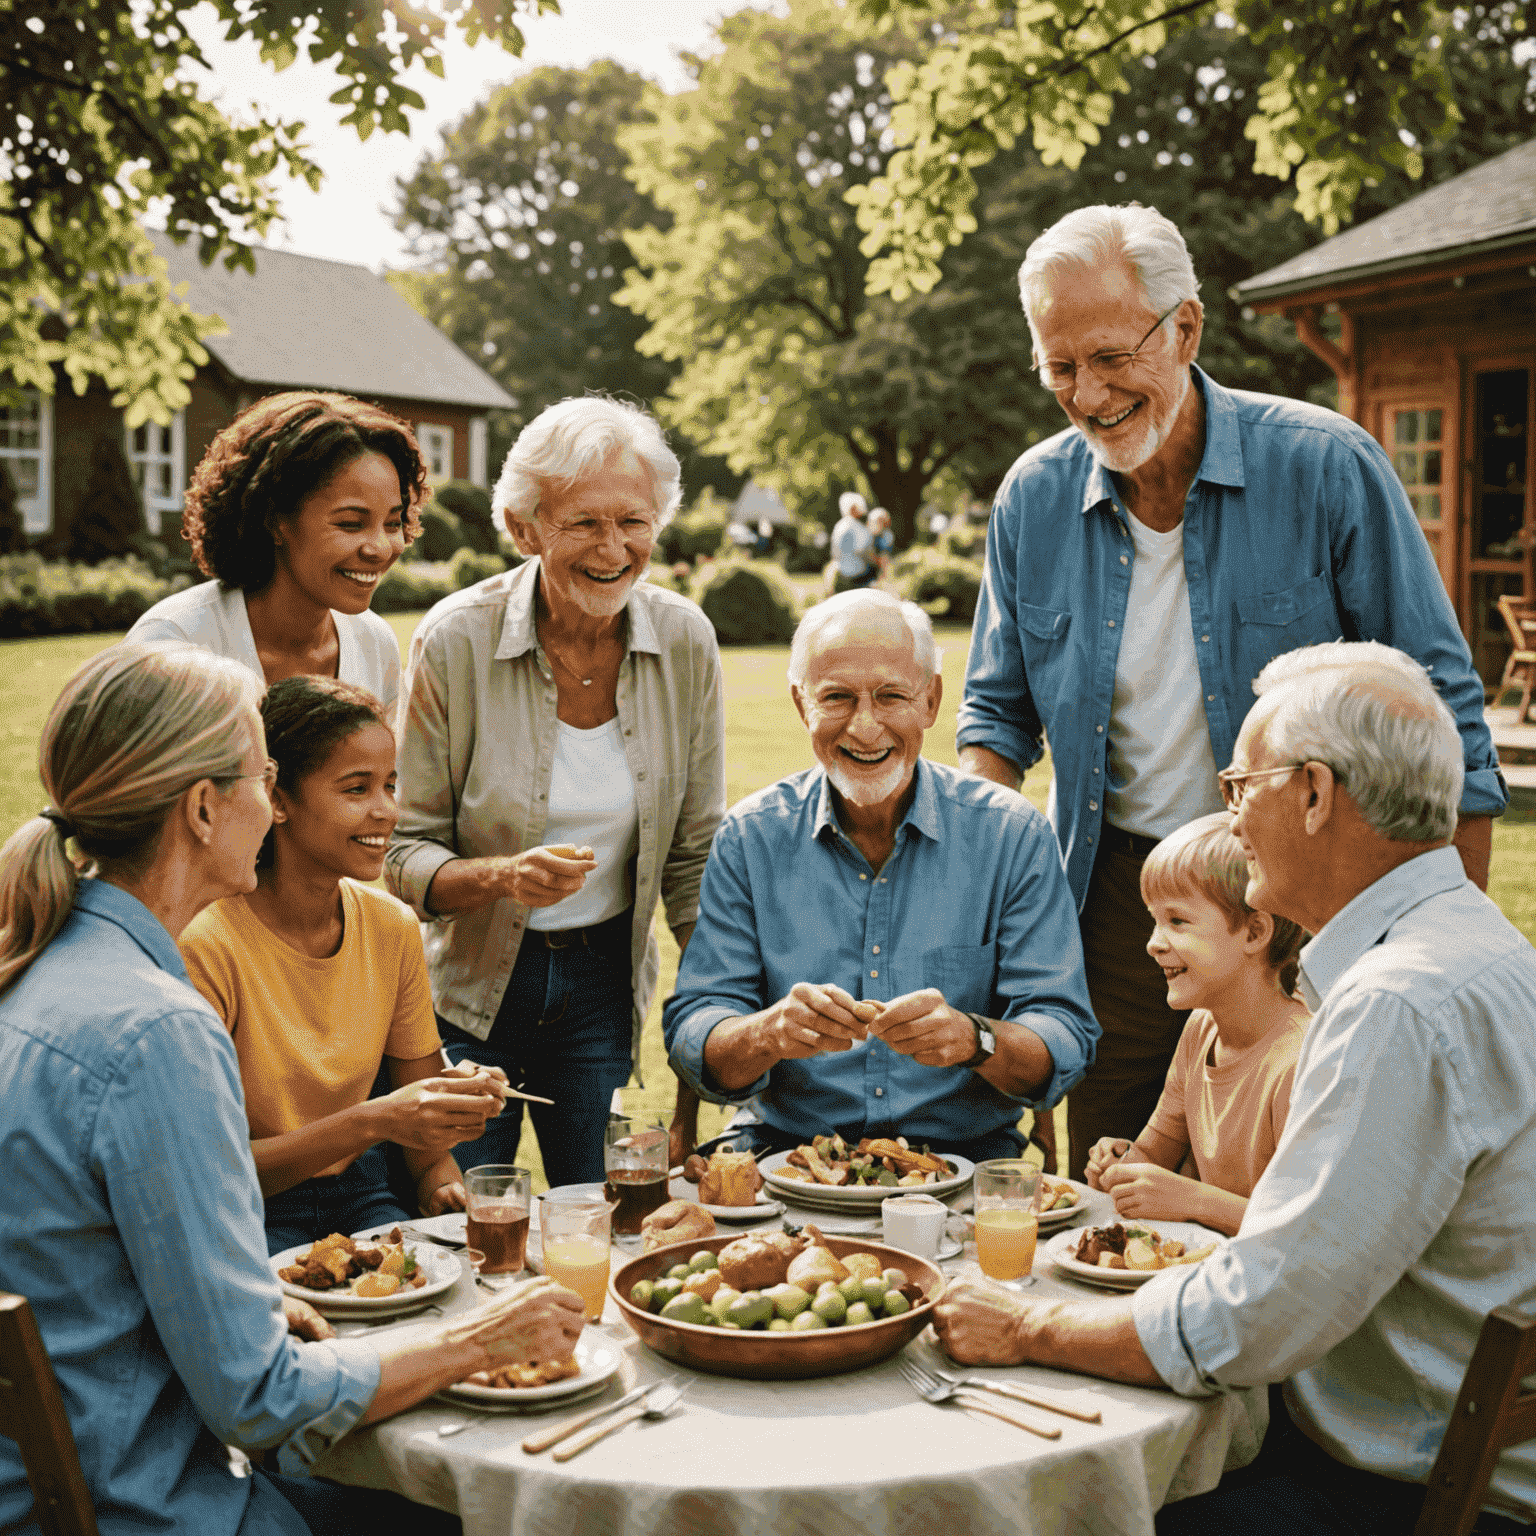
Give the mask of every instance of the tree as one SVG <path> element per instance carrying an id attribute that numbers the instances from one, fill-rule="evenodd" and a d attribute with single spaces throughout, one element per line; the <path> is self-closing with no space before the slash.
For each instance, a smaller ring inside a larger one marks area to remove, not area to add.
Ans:
<path id="1" fill-rule="evenodd" d="M 940 40 L 924 59 L 899 65 L 887 78 L 894 100 L 888 165 L 880 178 L 852 192 L 869 257 L 871 292 L 928 291 L 939 279 L 943 252 L 976 229 L 977 170 L 1022 141 L 1031 141 L 1042 162 L 1076 170 L 1114 115 L 1116 98 L 1130 90 L 1137 59 L 1157 56 L 1179 33 L 1205 21 L 1242 35 L 1264 55 L 1264 76 L 1250 99 L 1242 134 L 1254 144 L 1252 167 L 1264 177 L 1294 181 L 1297 211 L 1331 235 L 1348 217 L 1363 193 L 1395 172 L 1417 179 L 1428 147 L 1453 135 L 1461 119 L 1445 50 L 1465 11 L 1449 12 L 1428 0 L 1175 0 L 1099 0 L 1085 7 L 1038 0 L 856 0 L 864 18 L 898 29 L 929 21 Z M 1525 0 L 1474 7 L 1492 45 L 1506 51 L 1529 30 Z"/>
<path id="2" fill-rule="evenodd" d="M 861 35 L 834 0 L 790 0 L 784 17 L 746 10 L 719 23 L 720 53 L 690 61 L 695 89 L 649 101 L 653 118 L 623 132 L 635 182 L 671 221 L 628 236 L 639 269 L 617 297 L 652 322 L 640 346 L 680 368 L 661 409 L 701 446 L 790 495 L 822 497 L 859 479 L 891 513 L 898 543 L 909 543 L 924 491 L 942 472 L 967 477 L 978 462 L 995 463 L 1000 444 L 1018 446 L 1017 398 L 1028 385 L 1028 332 L 989 251 L 964 252 L 965 269 L 942 291 L 903 303 L 866 297 L 867 263 L 847 193 L 879 172 L 891 102 L 881 79 L 889 67 L 918 54 L 918 44 L 894 28 L 876 41 Z"/>
<path id="3" fill-rule="evenodd" d="M 130 554 L 137 539 L 146 532 L 142 501 L 119 437 L 98 433 L 92 444 L 89 474 L 80 507 L 69 528 L 68 560 L 89 564 Z"/>
<path id="4" fill-rule="evenodd" d="M 162 422 L 189 399 L 186 382 L 207 356 L 199 341 L 219 327 L 178 300 L 140 225 L 153 209 L 177 241 L 197 237 L 201 261 L 254 270 L 247 238 L 263 236 L 280 209 L 272 183 L 280 171 L 318 188 L 322 174 L 301 143 L 303 124 L 256 112 L 252 122 L 234 123 L 199 93 L 207 65 L 185 22 L 196 0 L 0 0 L 0 301 L 0 380 L 52 394 L 55 365 L 61 365 L 79 394 L 99 375 L 132 427 L 151 417 Z M 332 97 L 360 136 L 407 129 L 406 109 L 424 104 L 399 78 L 415 61 L 441 76 L 441 40 L 453 25 L 471 40 L 491 35 L 516 54 L 523 44 L 514 14 L 558 9 L 555 0 L 443 0 L 432 9 L 403 0 L 206 0 L 227 39 L 255 38 L 265 62 L 280 71 L 304 54 L 315 63 L 331 63 L 345 83 Z"/>

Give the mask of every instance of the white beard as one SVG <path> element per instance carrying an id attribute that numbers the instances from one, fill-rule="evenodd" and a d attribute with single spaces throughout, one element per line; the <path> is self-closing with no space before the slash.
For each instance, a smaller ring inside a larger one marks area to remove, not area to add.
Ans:
<path id="1" fill-rule="evenodd" d="M 894 749 L 889 763 L 879 775 L 867 774 L 855 776 L 840 762 L 826 769 L 829 781 L 842 797 L 853 805 L 870 806 L 883 803 L 894 796 L 903 788 L 907 773 L 907 763 Z"/>
<path id="2" fill-rule="evenodd" d="M 1134 441 L 1111 448 L 1094 434 L 1084 431 L 1083 435 L 1094 457 L 1109 471 L 1128 474 L 1141 467 L 1153 457 L 1168 440 L 1189 389 L 1189 372 L 1183 369 L 1179 393 L 1163 420 L 1149 420 L 1140 437 Z"/>

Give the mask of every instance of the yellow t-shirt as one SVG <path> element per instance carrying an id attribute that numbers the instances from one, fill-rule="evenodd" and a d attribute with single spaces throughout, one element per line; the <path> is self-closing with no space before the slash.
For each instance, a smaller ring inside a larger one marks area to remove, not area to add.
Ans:
<path id="1" fill-rule="evenodd" d="M 191 980 L 224 1020 L 237 1049 L 251 1135 L 256 1140 L 292 1131 L 366 1100 L 384 1055 L 409 1060 L 435 1053 L 440 1044 L 417 921 L 407 907 L 385 892 L 344 879 L 340 882 L 344 932 L 337 954 L 317 960 L 294 949 L 257 919 L 244 896 L 227 897 L 202 911 L 181 935 L 180 948 Z M 354 1159 L 348 1158 L 322 1172 L 338 1174 Z"/>

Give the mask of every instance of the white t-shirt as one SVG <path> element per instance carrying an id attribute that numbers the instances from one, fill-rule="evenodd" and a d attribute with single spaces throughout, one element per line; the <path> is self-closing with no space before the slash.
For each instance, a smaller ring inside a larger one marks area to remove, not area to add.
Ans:
<path id="1" fill-rule="evenodd" d="M 153 606 L 137 620 L 128 633 L 128 640 L 147 642 L 187 642 L 246 665 L 260 680 L 265 678 L 249 620 L 244 592 L 237 588 L 225 589 L 215 580 L 176 593 Z M 369 610 L 354 616 L 331 610 L 339 641 L 338 679 L 368 689 L 384 704 L 387 717 L 393 722 L 400 688 L 400 651 L 394 632 L 385 619 Z"/>
<path id="2" fill-rule="evenodd" d="M 1183 561 L 1183 523 L 1167 533 L 1156 532 L 1132 516 L 1127 519 L 1136 551 L 1117 665 L 1110 721 L 1105 812 L 1109 822 L 1124 831 L 1161 839 L 1192 819 L 1222 809 L 1194 645 L 1188 586 Z"/>
<path id="3" fill-rule="evenodd" d="M 549 790 L 549 811 L 544 836 L 544 845 L 591 846 L 598 862 L 579 891 L 551 906 L 532 909 L 527 925 L 534 930 L 551 931 L 591 926 L 621 914 L 632 902 L 628 862 L 638 849 L 638 803 L 618 717 L 593 729 L 580 729 L 560 721 Z"/>

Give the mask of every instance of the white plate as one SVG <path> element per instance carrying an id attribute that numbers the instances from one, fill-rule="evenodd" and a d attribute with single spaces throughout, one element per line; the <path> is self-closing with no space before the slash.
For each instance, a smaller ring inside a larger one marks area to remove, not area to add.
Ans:
<path id="1" fill-rule="evenodd" d="M 1088 1227 L 1057 1233 L 1046 1243 L 1044 1251 L 1058 1269 L 1074 1278 L 1116 1290 L 1134 1290 L 1164 1269 L 1151 1271 L 1106 1269 L 1081 1263 L 1071 1255 Z M 1159 1221 L 1155 1223 L 1125 1222 L 1126 1227 L 1143 1227 L 1164 1237 L 1183 1241 L 1189 1250 L 1202 1247 L 1214 1240 L 1220 1247 L 1227 1241 L 1222 1235 L 1196 1224 L 1171 1221 Z"/>
<path id="2" fill-rule="evenodd" d="M 1061 1179 L 1053 1175 L 1050 1177 L 1056 1185 L 1069 1184 L 1078 1197 L 1074 1205 L 1040 1213 L 1039 1225 L 1042 1230 L 1055 1228 L 1070 1221 L 1082 1212 L 1092 1191 L 1087 1185 L 1076 1181 Z"/>
<path id="3" fill-rule="evenodd" d="M 398 1292 L 386 1297 L 359 1297 L 348 1291 L 320 1291 L 278 1280 L 284 1294 L 307 1301 L 322 1316 L 334 1318 L 374 1318 L 399 1315 L 415 1310 L 451 1287 L 461 1274 L 461 1262 L 458 1254 L 424 1243 L 407 1241 L 406 1246 L 427 1278 L 423 1286 Z M 269 1260 L 273 1273 L 294 1263 L 298 1256 L 309 1252 L 314 1244 L 306 1243 L 279 1253 Z M 372 1232 L 355 1237 L 373 1236 Z"/>
<path id="4" fill-rule="evenodd" d="M 938 1154 L 960 1171 L 953 1177 L 918 1186 L 864 1186 L 848 1188 L 783 1178 L 779 1173 L 787 1164 L 789 1152 L 782 1152 L 766 1157 L 760 1165 L 767 1183 L 775 1193 L 791 1203 L 799 1202 L 825 1209 L 846 1209 L 850 1207 L 878 1207 L 885 1198 L 907 1193 L 921 1193 L 940 1198 L 964 1187 L 970 1182 L 974 1172 L 974 1163 L 955 1154 Z"/>
<path id="5" fill-rule="evenodd" d="M 669 1182 L 669 1198 L 699 1204 L 717 1220 L 729 1222 L 754 1222 L 770 1219 L 783 1211 L 783 1205 L 769 1196 L 763 1189 L 759 1189 L 753 1206 L 724 1206 L 704 1203 L 698 1200 L 698 1185 L 683 1178 L 680 1173 L 675 1171 Z"/>
<path id="6" fill-rule="evenodd" d="M 574 1351 L 580 1374 L 533 1388 L 494 1388 L 467 1382 L 458 1383 L 444 1389 L 440 1396 L 477 1408 L 509 1410 L 532 1409 L 594 1392 L 616 1373 L 622 1360 L 622 1350 L 615 1344 L 599 1337 L 589 1338 L 585 1333 L 578 1342 Z"/>

